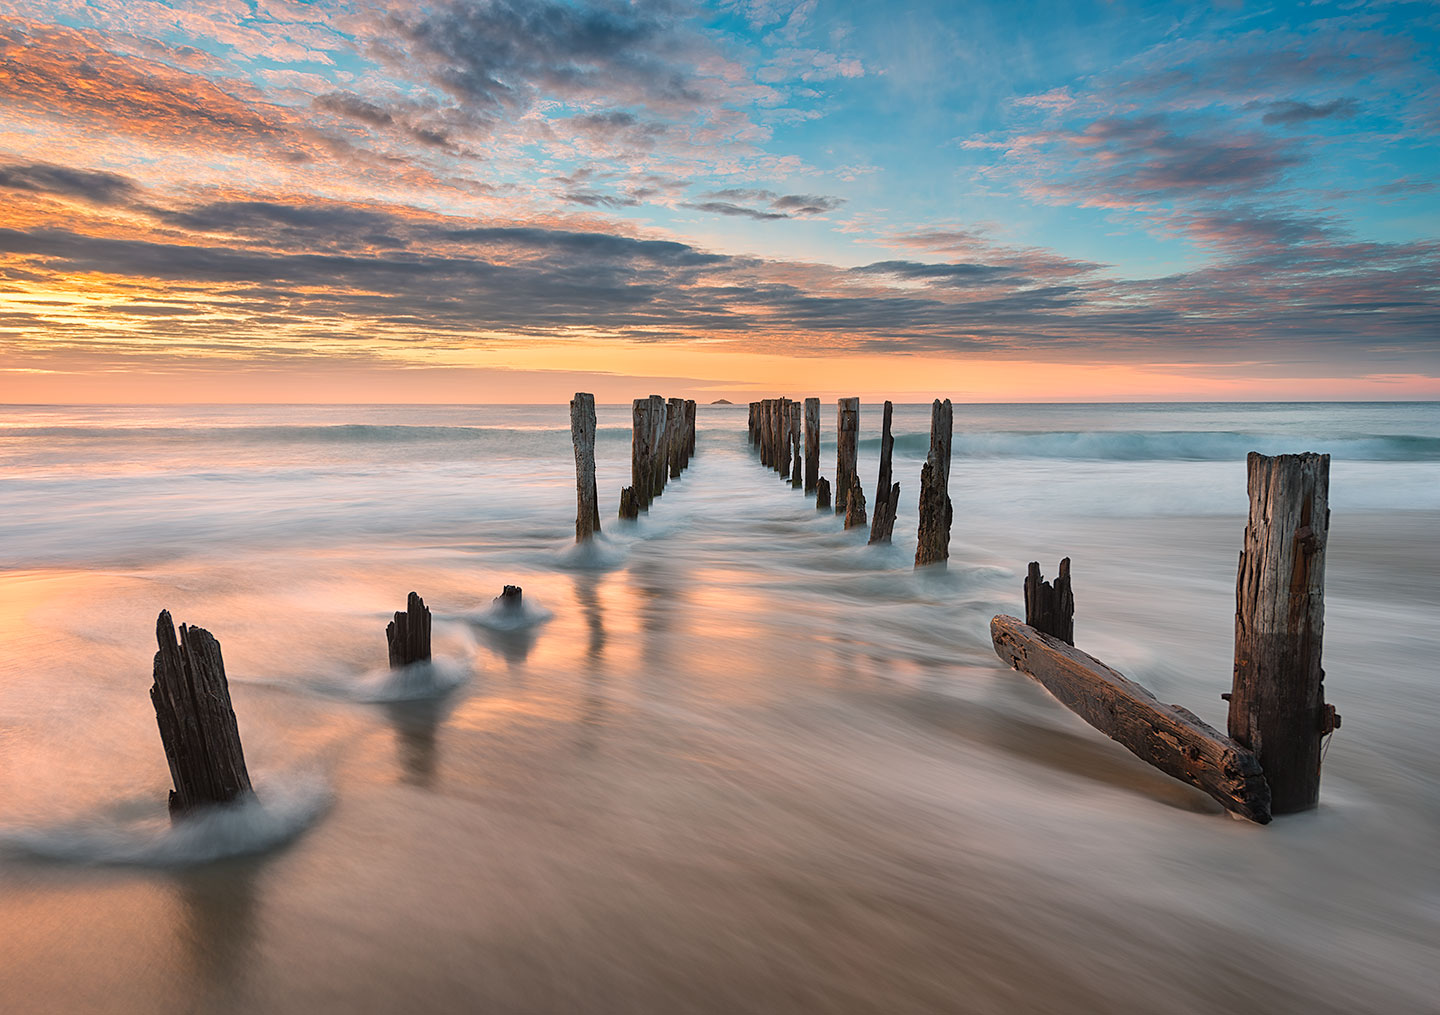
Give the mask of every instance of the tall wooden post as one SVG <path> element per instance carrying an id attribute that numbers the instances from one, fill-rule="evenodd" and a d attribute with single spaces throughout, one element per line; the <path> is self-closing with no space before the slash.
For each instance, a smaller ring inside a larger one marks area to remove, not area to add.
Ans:
<path id="1" fill-rule="evenodd" d="M 789 421 L 791 400 L 783 397 L 777 400 L 776 408 L 775 429 L 778 453 L 775 462 L 775 469 L 783 478 L 788 480 L 790 472 L 790 458 L 791 446 L 789 438 Z"/>
<path id="2" fill-rule="evenodd" d="M 770 442 L 769 438 L 770 416 L 770 399 L 762 399 L 758 406 L 757 427 L 760 464 L 768 466 L 770 462 Z"/>
<path id="3" fill-rule="evenodd" d="M 837 403 L 837 459 L 836 478 L 833 490 L 836 514 L 844 514 L 849 491 L 854 484 L 856 472 L 860 401 L 858 397 L 840 398 Z"/>
<path id="4" fill-rule="evenodd" d="M 880 460 L 875 497 L 873 520 L 869 543 L 887 543 L 891 541 L 898 504 L 900 485 L 892 481 L 892 459 L 894 442 L 892 431 L 893 403 L 887 399 L 884 403 L 880 452 Z"/>
<path id="5" fill-rule="evenodd" d="M 792 464 L 790 478 L 792 488 L 799 489 L 802 484 L 801 422 L 803 410 L 801 403 L 797 402 L 790 402 L 789 409 L 788 434 L 792 452 L 791 456 Z"/>
<path id="6" fill-rule="evenodd" d="M 243 756 L 236 718 L 231 704 L 220 646 L 210 632 L 181 624 L 178 641 L 170 613 L 162 610 L 157 617 L 156 633 L 158 649 L 153 661 L 153 682 L 150 694 L 174 787 L 167 800 L 172 820 L 197 807 L 228 803 L 253 792 Z"/>
<path id="7" fill-rule="evenodd" d="M 386 630 L 389 653 L 389 661 L 392 669 L 431 659 L 431 614 L 420 596 L 413 591 L 408 594 L 406 611 L 395 613 Z"/>
<path id="8" fill-rule="evenodd" d="M 688 467 L 689 461 L 695 452 L 696 438 L 697 404 L 695 400 L 684 400 L 684 414 L 686 439 L 684 461 L 684 465 Z"/>
<path id="9" fill-rule="evenodd" d="M 1324 605 L 1324 563 L 1328 532 L 1328 455 L 1311 453 L 1270 457 L 1251 452 L 1247 462 L 1250 509 L 1237 575 L 1234 677 L 1228 716 L 1229 736 L 1256 754 L 1272 791 L 1272 812 L 1281 814 L 1313 809 L 1319 801 L 1321 739 L 1339 725 L 1339 717 L 1324 700 L 1321 660 Z"/>
<path id="10" fill-rule="evenodd" d="M 632 401 L 632 483 L 630 488 L 633 492 L 632 507 L 637 512 L 649 508 L 651 488 L 650 475 L 647 465 L 646 448 L 649 437 L 649 400 L 645 398 L 637 398 Z M 621 512 L 623 517 L 626 510 L 625 499 L 622 492 Z"/>
<path id="11" fill-rule="evenodd" d="M 668 478 L 673 479 L 679 477 L 683 468 L 683 461 L 686 442 L 685 427 L 685 406 L 684 399 L 675 397 L 668 399 L 666 433 L 666 457 L 668 468 Z"/>
<path id="12" fill-rule="evenodd" d="M 1073 624 L 1074 600 L 1070 579 L 1070 557 L 1061 559 L 1058 575 L 1053 584 L 1044 580 L 1039 563 L 1031 561 L 1024 585 L 1025 623 L 1046 634 L 1074 646 L 1074 629 Z"/>
<path id="13" fill-rule="evenodd" d="M 942 402 L 937 399 L 932 404 L 932 421 L 930 447 L 921 475 L 919 501 L 919 523 L 915 567 L 947 562 L 953 508 L 948 493 L 948 476 L 950 468 L 953 420 L 952 406 L 948 398 Z"/>
<path id="14" fill-rule="evenodd" d="M 648 401 L 647 411 L 648 449 L 648 458 L 647 462 L 650 486 L 650 501 L 662 495 L 666 483 L 668 474 L 666 458 L 664 453 L 667 418 L 666 401 L 662 395 L 650 395 Z"/>
<path id="15" fill-rule="evenodd" d="M 811 397 L 804 400 L 805 455 L 804 472 L 804 491 L 808 494 L 816 490 L 819 477 L 820 455 L 820 398 Z"/>
<path id="16" fill-rule="evenodd" d="M 595 472 L 595 447 L 597 420 L 593 393 L 577 393 L 570 403 L 572 435 L 576 467 L 577 504 L 576 541 L 582 542 L 601 530 Z"/>

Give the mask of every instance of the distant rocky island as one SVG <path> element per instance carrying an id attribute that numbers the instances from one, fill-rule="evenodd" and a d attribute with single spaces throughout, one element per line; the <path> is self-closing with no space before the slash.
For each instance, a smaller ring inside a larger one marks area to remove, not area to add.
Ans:
<path id="1" fill-rule="evenodd" d="M 710 404 L 715 405 L 730 405 L 735 404 L 727 399 L 722 398 L 711 402 Z"/>

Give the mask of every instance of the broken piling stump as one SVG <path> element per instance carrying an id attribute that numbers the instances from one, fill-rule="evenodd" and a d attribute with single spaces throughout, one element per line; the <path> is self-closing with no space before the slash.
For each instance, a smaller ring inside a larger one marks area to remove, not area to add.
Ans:
<path id="1" fill-rule="evenodd" d="M 576 467 L 577 498 L 576 541 L 582 542 L 601 530 L 595 472 L 596 413 L 593 394 L 577 392 L 570 403 L 572 434 Z"/>
<path id="2" fill-rule="evenodd" d="M 230 803 L 253 792 L 243 756 L 236 718 L 232 707 L 219 643 L 207 630 L 181 625 L 178 640 L 170 613 L 162 609 L 157 618 L 156 633 L 158 648 L 153 660 L 153 681 L 150 694 L 174 787 L 167 799 L 172 820 L 198 807 Z"/>
<path id="3" fill-rule="evenodd" d="M 1149 691 L 1093 657 L 1010 616 L 1000 615 L 991 620 L 992 643 L 1000 660 L 1037 681 L 1060 702 L 1098 730 L 1165 773 L 1201 789 L 1230 810 L 1263 825 L 1271 819 L 1271 792 L 1260 764 L 1253 752 L 1211 727 L 1181 706 L 1163 704 Z"/>
<path id="4" fill-rule="evenodd" d="M 805 398 L 803 407 L 805 459 L 804 464 L 804 492 L 808 494 L 816 490 L 819 477 L 820 451 L 820 401 L 818 397 Z"/>
<path id="5" fill-rule="evenodd" d="M 407 597 L 407 606 L 405 612 L 396 612 L 386 630 L 389 652 L 389 663 L 392 669 L 397 669 L 413 663 L 431 660 L 431 615 L 420 596 L 412 590 Z"/>
<path id="6" fill-rule="evenodd" d="M 892 459 L 894 442 L 892 431 L 893 403 L 886 399 L 883 408 L 882 430 L 880 449 L 880 460 L 875 497 L 874 512 L 869 544 L 888 543 L 892 540 L 893 527 L 898 507 L 900 484 L 892 482 Z"/>
<path id="7" fill-rule="evenodd" d="M 828 510 L 831 506 L 831 490 L 829 480 L 823 476 L 818 478 L 816 492 L 817 496 L 816 501 L 816 506 L 817 510 Z"/>
<path id="8" fill-rule="evenodd" d="M 1073 619 L 1074 601 L 1070 580 L 1070 557 L 1061 559 L 1058 575 L 1053 584 L 1044 580 L 1038 562 L 1030 562 L 1024 586 L 1026 624 L 1069 645 L 1074 645 Z"/>
<path id="9" fill-rule="evenodd" d="M 618 516 L 620 519 L 633 520 L 638 519 L 639 511 L 639 503 L 634 487 L 625 487 L 621 490 Z"/>
<path id="10" fill-rule="evenodd" d="M 1328 455 L 1309 453 L 1270 457 L 1251 452 L 1247 459 L 1249 514 L 1237 575 L 1234 672 L 1227 725 L 1231 738 L 1255 752 L 1271 788 L 1273 812 L 1281 815 L 1314 808 L 1318 803 L 1322 738 L 1339 726 L 1339 716 L 1325 703 L 1321 662 L 1324 604 L 1324 566 L 1328 529 Z"/>
<path id="11" fill-rule="evenodd" d="M 930 447 L 921 475 L 919 499 L 919 522 L 915 566 L 920 567 L 947 561 L 953 509 L 948 493 L 948 475 L 950 471 L 953 415 L 950 400 L 932 402 L 932 419 Z"/>
<path id="12" fill-rule="evenodd" d="M 503 586 L 501 594 L 495 598 L 494 603 L 504 610 L 514 612 L 518 612 L 523 606 L 523 589 L 519 586 L 507 584 Z"/>
<path id="13" fill-rule="evenodd" d="M 853 485 L 856 471 L 860 402 L 858 397 L 840 398 L 837 403 L 837 465 L 834 492 L 836 513 L 841 515 L 845 512 L 848 493 Z"/>
<path id="14" fill-rule="evenodd" d="M 867 523 L 866 503 L 862 485 L 857 475 L 853 476 L 850 490 L 846 499 L 846 507 L 844 519 L 844 526 L 846 530 L 857 527 L 865 527 Z"/>

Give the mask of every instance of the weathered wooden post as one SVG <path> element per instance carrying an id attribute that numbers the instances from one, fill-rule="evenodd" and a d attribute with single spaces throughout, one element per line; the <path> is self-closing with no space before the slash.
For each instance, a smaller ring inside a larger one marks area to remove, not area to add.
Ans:
<path id="1" fill-rule="evenodd" d="M 683 462 L 686 439 L 684 427 L 685 423 L 685 405 L 683 399 L 677 397 L 668 399 L 666 434 L 666 455 L 668 466 L 668 479 L 679 478 L 683 468 Z"/>
<path id="2" fill-rule="evenodd" d="M 893 403 L 887 399 L 884 403 L 880 452 L 880 460 L 875 497 L 873 521 L 869 540 L 870 544 L 891 542 L 901 485 L 892 481 L 892 458 L 894 442 L 892 431 Z"/>
<path id="3" fill-rule="evenodd" d="M 1228 728 L 1231 738 L 1256 753 L 1271 789 L 1273 813 L 1291 813 L 1314 808 L 1318 803 L 1322 738 L 1339 726 L 1339 717 L 1324 699 L 1321 659 L 1324 605 L 1324 562 L 1329 523 L 1328 492 L 1329 455 L 1310 453 L 1270 457 L 1251 452 L 1247 462 L 1250 508 L 1237 575 L 1234 678 L 1229 700 Z"/>
<path id="4" fill-rule="evenodd" d="M 631 520 L 637 519 L 639 514 L 639 500 L 634 487 L 622 487 L 620 498 L 618 517 L 622 519 Z"/>
<path id="5" fill-rule="evenodd" d="M 667 473 L 666 462 L 662 454 L 666 409 L 664 397 L 652 394 L 644 399 L 635 399 L 633 406 L 632 466 L 632 485 L 635 489 L 640 509 L 645 510 L 663 490 Z"/>
<path id="6" fill-rule="evenodd" d="M 757 425 L 758 408 L 760 403 L 756 401 L 749 402 L 748 430 L 749 444 L 753 447 L 758 444 Z"/>
<path id="7" fill-rule="evenodd" d="M 849 490 L 853 487 L 856 470 L 860 401 L 858 397 L 840 398 L 837 403 L 837 467 L 834 493 L 836 514 L 844 514 Z"/>
<path id="8" fill-rule="evenodd" d="M 577 504 L 576 541 L 582 542 L 601 530 L 595 472 L 595 447 L 597 420 L 593 394 L 577 392 L 570 404 L 573 447 L 576 465 Z"/>
<path id="9" fill-rule="evenodd" d="M 790 479 L 792 488 L 801 489 L 803 479 L 802 473 L 801 426 L 803 407 L 800 402 L 791 402 L 789 406 L 790 413 L 789 422 L 789 440 L 792 452 L 791 456 L 792 464 Z"/>
<path id="10" fill-rule="evenodd" d="M 804 399 L 805 452 L 804 475 L 804 493 L 809 494 L 816 490 L 819 477 L 820 449 L 820 400 L 816 396 Z"/>
<path id="11" fill-rule="evenodd" d="M 816 492 L 817 496 L 816 501 L 816 506 L 817 510 L 828 510 L 831 506 L 831 489 L 828 479 L 822 476 L 818 478 Z"/>
<path id="12" fill-rule="evenodd" d="M 636 398 L 632 402 L 632 487 L 635 511 L 647 509 L 650 502 L 651 483 L 646 454 L 646 448 L 649 437 L 649 400 L 645 398 Z M 625 508 L 624 496 L 622 492 L 622 515 Z"/>
<path id="13" fill-rule="evenodd" d="M 687 468 L 690 459 L 695 452 L 696 440 L 697 404 L 695 400 L 685 400 L 684 405 L 685 432 L 686 436 L 684 459 L 683 463 Z"/>
<path id="14" fill-rule="evenodd" d="M 953 510 L 948 493 L 948 475 L 950 471 L 953 415 L 950 400 L 932 402 L 932 421 L 930 447 L 921 475 L 919 501 L 919 524 L 915 566 L 919 567 L 947 561 Z"/>
<path id="15" fill-rule="evenodd" d="M 844 526 L 846 530 L 857 527 L 864 527 L 867 523 L 865 495 L 859 478 L 856 474 L 852 479 L 852 484 L 846 499 L 846 509 L 844 519 Z"/>
<path id="16" fill-rule="evenodd" d="M 789 424 L 791 399 L 781 397 L 776 404 L 775 429 L 778 453 L 775 462 L 775 469 L 783 479 L 789 480 L 790 466 L 791 447 L 788 428 Z"/>
<path id="17" fill-rule="evenodd" d="M 510 612 L 517 612 L 522 609 L 523 601 L 523 587 L 508 584 L 503 586 L 501 594 L 494 599 L 494 603 L 503 610 Z"/>
<path id="18" fill-rule="evenodd" d="M 405 612 L 396 612 L 386 631 L 389 650 L 389 663 L 393 670 L 416 662 L 427 661 L 431 659 L 431 615 L 420 596 L 412 590 L 407 597 L 407 607 Z"/>
<path id="19" fill-rule="evenodd" d="M 758 404 L 757 429 L 760 464 L 768 466 L 770 462 L 770 441 L 769 437 L 770 415 L 770 399 L 764 399 Z"/>
<path id="20" fill-rule="evenodd" d="M 1025 623 L 1044 633 L 1073 646 L 1075 642 L 1073 624 L 1074 600 L 1070 579 L 1070 557 L 1061 559 L 1058 575 L 1053 584 L 1044 581 L 1039 562 L 1030 562 L 1024 585 Z"/>
<path id="21" fill-rule="evenodd" d="M 170 612 L 162 610 L 158 615 L 156 629 L 158 649 L 153 662 L 153 682 L 150 694 L 174 787 L 167 799 L 172 820 L 197 807 L 229 803 L 253 793 L 244 758 L 218 641 L 207 631 L 181 624 L 178 641 Z"/>

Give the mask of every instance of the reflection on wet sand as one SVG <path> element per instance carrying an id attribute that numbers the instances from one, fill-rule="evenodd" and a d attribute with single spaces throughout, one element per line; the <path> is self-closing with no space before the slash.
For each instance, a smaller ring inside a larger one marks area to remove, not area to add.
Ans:
<path id="1" fill-rule="evenodd" d="M 174 894 L 180 908 L 175 930 L 183 954 L 188 957 L 193 985 L 200 999 L 193 1010 L 208 1012 L 246 1012 L 246 980 L 254 962 L 257 943 L 259 901 L 265 858 L 221 862 L 210 866 L 175 872 L 173 879 Z"/>
<path id="2" fill-rule="evenodd" d="M 456 707 L 455 695 L 448 695 L 442 698 L 384 703 L 384 710 L 395 732 L 398 755 L 404 782 L 417 787 L 429 789 L 434 787 L 438 761 L 438 732 L 440 726 Z"/>
<path id="3" fill-rule="evenodd" d="M 585 657 L 584 695 L 577 743 L 582 752 L 593 751 L 598 745 L 599 735 L 605 721 L 605 688 L 604 651 L 606 640 L 603 610 L 596 586 L 602 579 L 592 575 L 576 576 L 573 590 L 585 618 L 588 635 Z"/>

